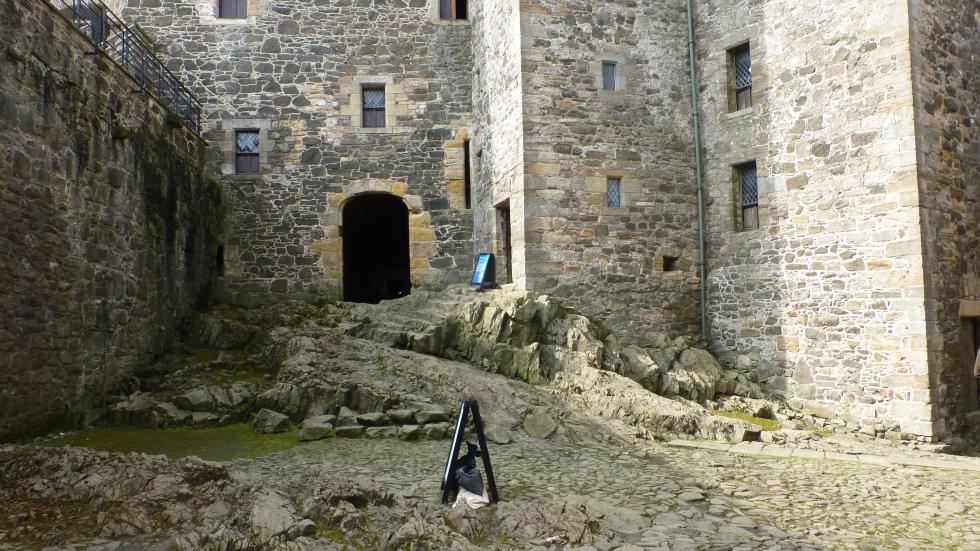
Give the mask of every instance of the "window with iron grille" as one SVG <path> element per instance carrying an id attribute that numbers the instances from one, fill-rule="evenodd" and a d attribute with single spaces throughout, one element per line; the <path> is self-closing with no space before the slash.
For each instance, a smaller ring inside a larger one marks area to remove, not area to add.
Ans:
<path id="1" fill-rule="evenodd" d="M 741 220 L 741 230 L 747 230 L 758 229 L 760 225 L 759 222 L 759 201 L 758 182 L 756 162 L 753 161 L 735 166 L 738 183 Z"/>
<path id="2" fill-rule="evenodd" d="M 748 108 L 752 106 L 752 65 L 750 49 L 748 43 L 746 45 L 730 50 L 730 57 L 733 77 L 734 103 L 733 108 L 736 111 Z"/>
<path id="3" fill-rule="evenodd" d="M 218 0 L 218 17 L 226 19 L 242 19 L 247 18 L 247 0 Z"/>
<path id="4" fill-rule="evenodd" d="M 385 126 L 385 90 L 383 86 L 373 86 L 362 88 L 363 120 L 363 126 L 370 128 L 380 128 Z"/>
<path id="5" fill-rule="evenodd" d="M 610 91 L 616 90 L 616 75 L 617 63 L 607 61 L 602 63 L 602 72 L 603 90 Z"/>
<path id="6" fill-rule="evenodd" d="M 467 0 L 440 0 L 440 18 L 446 20 L 460 20 L 467 19 L 467 10 L 468 12 Z"/>
<path id="7" fill-rule="evenodd" d="M 259 173 L 259 155 L 260 151 L 259 130 L 240 130 L 236 131 L 235 142 L 235 152 L 236 174 Z"/>
<path id="8" fill-rule="evenodd" d="M 621 178 L 615 177 L 609 177 L 607 180 L 607 206 L 617 208 L 622 206 L 621 187 Z"/>

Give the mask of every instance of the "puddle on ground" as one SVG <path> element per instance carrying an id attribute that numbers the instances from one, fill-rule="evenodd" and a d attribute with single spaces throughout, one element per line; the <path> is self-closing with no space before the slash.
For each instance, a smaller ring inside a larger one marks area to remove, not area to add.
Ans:
<path id="1" fill-rule="evenodd" d="M 221 427 L 197 429 L 182 428 L 168 429 L 147 429 L 131 427 L 102 427 L 71 433 L 45 441 L 39 445 L 51 447 L 70 446 L 85 447 L 101 451 L 122 452 L 139 452 L 154 455 L 165 455 L 175 459 L 193 455 L 210 461 L 228 461 L 241 458 L 259 457 L 291 448 L 300 444 L 295 433 L 265 434 L 254 434 L 248 424 L 236 424 Z"/>

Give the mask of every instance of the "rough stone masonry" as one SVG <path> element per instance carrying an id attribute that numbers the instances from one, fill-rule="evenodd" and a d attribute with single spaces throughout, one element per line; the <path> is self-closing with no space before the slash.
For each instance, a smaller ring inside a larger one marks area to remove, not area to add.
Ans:
<path id="1" fill-rule="evenodd" d="M 469 2 L 468 19 L 441 19 L 437 0 L 249 0 L 244 18 L 223 18 L 217 0 L 124 0 L 120 12 L 150 35 L 171 66 L 205 102 L 209 170 L 220 175 L 229 213 L 221 244 L 226 266 L 215 296 L 244 303 L 287 297 L 342 298 L 351 236 L 343 215 L 353 202 L 381 194 L 399 197 L 407 211 L 408 271 L 414 287 L 438 287 L 464 279 L 476 251 L 491 250 L 500 256 L 502 276 L 520 288 L 557 295 L 634 339 L 654 331 L 696 333 L 701 285 L 706 287 L 711 348 L 724 362 L 829 421 L 869 426 L 883 434 L 933 439 L 960 430 L 976 417 L 976 382 L 966 370 L 976 354 L 980 300 L 977 216 L 979 157 L 975 133 L 980 104 L 973 67 L 979 54 L 976 3 L 964 0 L 867 2 L 836 0 L 813 6 L 785 0 L 694 1 L 699 114 L 702 120 L 708 280 L 700 281 L 694 147 L 684 2 L 661 0 L 627 2 L 490 0 Z M 238 174 L 235 136 L 241 130 L 258 135 L 257 173 Z M 745 225 L 740 176 L 749 162 L 756 168 L 758 225 Z M 749 108 L 735 98 L 734 58 L 747 50 L 751 59 Z M 365 89 L 385 91 L 380 126 L 368 123 Z"/>
<path id="2" fill-rule="evenodd" d="M 165 107 L 145 94 L 132 92 L 139 84 L 104 54 L 90 55 L 92 42 L 46 2 L 6 2 L 0 12 L 0 25 L 6 37 L 0 56 L 0 293 L 0 439 L 32 434 L 94 418 L 105 410 L 107 397 L 117 394 L 138 367 L 166 349 L 191 309 L 207 302 L 221 206 L 218 185 L 203 173 L 204 143 L 186 127 L 174 128 L 167 124 Z"/>
<path id="3" fill-rule="evenodd" d="M 440 21 L 436 2 L 250 2 L 247 20 L 218 20 L 211 0 L 165 3 L 131 0 L 123 12 L 144 26 L 209 102 L 213 168 L 228 162 L 220 150 L 232 125 L 269 125 L 268 158 L 260 179 L 223 176 L 234 197 L 227 285 L 247 290 L 334 291 L 343 269 L 336 208 L 346 197 L 367 190 L 401 194 L 427 223 L 412 229 L 432 245 L 411 244 L 414 284 L 440 283 L 462 276 L 474 247 L 500 255 L 503 274 L 521 288 L 553 293 L 633 336 L 652 330 L 697 331 L 698 286 L 697 230 L 685 15 L 683 2 L 499 1 L 471 2 L 468 21 Z M 959 429 L 966 420 L 971 383 L 961 365 L 977 346 L 964 337 L 980 306 L 977 284 L 977 156 L 973 121 L 980 106 L 967 66 L 979 50 L 968 30 L 976 16 L 945 18 L 970 2 L 829 2 L 816 9 L 782 0 L 739 2 L 695 2 L 707 212 L 708 311 L 712 348 L 729 366 L 738 367 L 784 397 L 801 399 L 812 413 L 857 424 L 897 423 L 895 430 L 931 438 Z M 408 93 L 381 134 L 358 127 L 357 84 L 390 76 L 391 94 Z M 741 229 L 733 167 L 751 160 L 758 166 L 759 229 Z M 747 44 L 751 52 L 753 107 L 739 111 L 732 108 L 731 51 Z M 473 210 L 459 209 L 455 199 L 464 139 L 470 139 Z M 609 198 L 610 179 L 618 183 L 618 203 Z M 611 86 L 603 80 L 606 66 L 615 66 Z"/>

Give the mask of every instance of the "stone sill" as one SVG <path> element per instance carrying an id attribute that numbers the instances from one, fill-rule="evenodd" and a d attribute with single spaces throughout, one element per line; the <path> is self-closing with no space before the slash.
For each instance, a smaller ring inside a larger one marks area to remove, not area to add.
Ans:
<path id="1" fill-rule="evenodd" d="M 253 183 L 263 182 L 265 179 L 265 175 L 261 174 L 234 174 L 222 174 L 221 178 L 228 181 L 246 183 Z"/>
<path id="2" fill-rule="evenodd" d="M 471 19 L 446 19 L 436 18 L 431 21 L 436 25 L 451 26 L 467 26 L 471 25 Z"/>
<path id="3" fill-rule="evenodd" d="M 383 127 L 379 128 L 351 127 L 347 127 L 343 129 L 345 134 L 410 134 L 416 130 L 411 127 Z"/>
<path id="4" fill-rule="evenodd" d="M 245 18 L 222 18 L 211 15 L 202 15 L 200 18 L 200 24 L 204 25 L 227 26 L 236 26 L 255 25 L 257 22 L 257 16 L 252 16 Z"/>
<path id="5" fill-rule="evenodd" d="M 759 111 L 758 106 L 754 106 L 750 107 L 737 111 L 724 114 L 723 118 L 727 121 L 731 120 L 744 118 L 756 115 Z"/>

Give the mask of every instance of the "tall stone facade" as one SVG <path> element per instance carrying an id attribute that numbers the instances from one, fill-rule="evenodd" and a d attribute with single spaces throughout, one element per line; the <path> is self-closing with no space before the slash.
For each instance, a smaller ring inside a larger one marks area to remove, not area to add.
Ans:
<path id="1" fill-rule="evenodd" d="M 0 440 L 38 433 L 98 416 L 108 398 L 124 390 L 135 369 L 167 349 L 190 310 L 206 302 L 213 269 L 221 207 L 218 185 L 204 176 L 204 142 L 188 129 L 168 126 L 165 107 L 143 94 L 132 93 L 139 85 L 105 54 L 88 55 L 93 44 L 46 2 L 6 2 L 0 16 L 6 38 L 0 56 L 0 238 L 0 406 Z"/>
<path id="2" fill-rule="evenodd" d="M 229 204 L 224 244 L 225 272 L 221 282 L 225 299 L 240 302 L 286 297 L 343 297 L 343 210 L 350 198 L 367 194 L 390 194 L 402 198 L 408 210 L 411 283 L 419 288 L 463 281 L 472 266 L 472 218 L 463 198 L 464 141 L 470 124 L 471 84 L 470 22 L 438 20 L 435 2 L 420 0 L 380 0 L 371 2 L 286 0 L 249 0 L 247 19 L 218 18 L 216 0 L 129 0 L 121 14 L 149 33 L 175 73 L 181 74 L 206 106 L 205 136 L 211 144 L 208 166 L 220 176 Z M 260 140 L 259 173 L 236 174 L 235 137 L 238 130 L 257 130 Z M 367 128 L 362 118 L 362 90 L 367 86 L 385 88 L 385 125 Z"/>
<path id="3" fill-rule="evenodd" d="M 960 358 L 960 307 L 976 299 L 977 229 L 976 145 L 971 142 L 977 90 L 964 66 L 976 55 L 977 39 L 964 34 L 976 20 L 972 14 L 959 30 L 939 23 L 969 2 L 932 4 L 898 1 L 869 3 L 844 0 L 813 6 L 786 1 L 698 3 L 698 38 L 709 211 L 708 296 L 713 350 L 729 363 L 752 371 L 774 391 L 802 400 L 807 410 L 820 416 L 932 438 L 962 422 L 965 411 L 955 407 L 970 384 Z M 755 160 L 759 178 L 759 229 L 742 229 L 736 166 Z M 732 106 L 732 51 L 746 43 L 751 51 L 753 108 L 736 110 Z"/>
<path id="4" fill-rule="evenodd" d="M 220 20 L 214 0 L 128 0 L 122 13 L 142 26 L 206 102 L 211 168 L 221 174 L 231 214 L 225 234 L 226 296 L 245 302 L 271 296 L 343 296 L 344 206 L 353 197 L 377 192 L 402 196 L 409 209 L 412 284 L 434 287 L 465 279 L 474 252 L 497 252 L 502 278 L 520 287 L 560 296 L 632 339 L 650 332 L 696 333 L 701 288 L 685 3 L 660 0 L 620 3 L 586 0 L 470 1 L 470 21 L 440 21 L 436 0 L 250 1 L 246 20 Z M 709 341 L 717 356 L 818 416 L 871 427 L 880 434 L 933 438 L 962 428 L 976 382 L 965 373 L 980 314 L 977 245 L 977 115 L 975 4 L 961 1 L 837 0 L 814 5 L 784 0 L 694 1 L 705 196 Z M 758 228 L 744 227 L 737 167 L 754 161 L 758 176 Z M 260 136 L 259 175 L 234 174 L 236 129 L 254 129 Z M 740 110 L 733 91 L 733 56 L 747 45 L 751 58 L 752 107 Z M 363 128 L 361 92 L 367 84 L 387 90 L 385 128 Z M 472 210 L 467 203 L 466 165 L 472 168 Z"/>
<path id="5" fill-rule="evenodd" d="M 960 432 L 969 412 L 978 408 L 976 380 L 972 378 L 971 361 L 980 345 L 980 131 L 976 128 L 980 117 L 980 38 L 976 35 L 980 22 L 980 7 L 976 3 L 947 0 L 916 0 L 910 3 L 912 79 L 916 133 L 916 158 L 924 259 L 925 303 L 925 328 L 928 338 L 931 400 L 924 414 L 934 421 L 934 433 Z"/>

